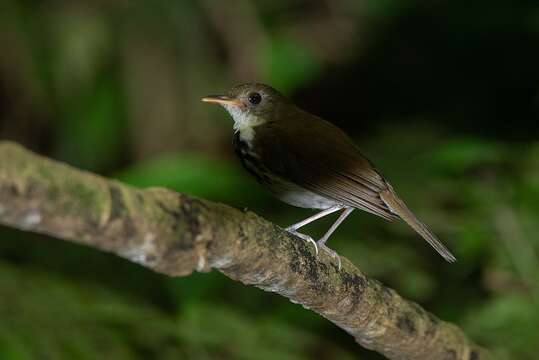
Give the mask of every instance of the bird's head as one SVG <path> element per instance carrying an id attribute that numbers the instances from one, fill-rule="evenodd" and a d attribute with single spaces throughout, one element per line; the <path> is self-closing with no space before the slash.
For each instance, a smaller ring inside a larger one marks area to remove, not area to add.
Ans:
<path id="1" fill-rule="evenodd" d="M 276 90 L 267 85 L 256 83 L 249 83 L 235 86 L 225 95 L 213 95 L 202 98 L 203 102 L 216 103 L 222 105 L 229 113 L 232 116 L 235 123 L 235 128 L 240 129 L 244 127 L 253 127 L 270 121 L 274 121 L 279 118 L 279 113 L 291 105 L 290 101 Z"/>

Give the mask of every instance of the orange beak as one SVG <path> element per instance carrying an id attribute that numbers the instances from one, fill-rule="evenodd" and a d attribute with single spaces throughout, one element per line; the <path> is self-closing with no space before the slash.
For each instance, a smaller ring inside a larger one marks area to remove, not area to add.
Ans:
<path id="1" fill-rule="evenodd" d="M 240 100 L 224 95 L 210 95 L 200 99 L 204 102 L 221 104 L 221 105 L 225 104 L 239 106 L 243 106 L 243 104 Z"/>

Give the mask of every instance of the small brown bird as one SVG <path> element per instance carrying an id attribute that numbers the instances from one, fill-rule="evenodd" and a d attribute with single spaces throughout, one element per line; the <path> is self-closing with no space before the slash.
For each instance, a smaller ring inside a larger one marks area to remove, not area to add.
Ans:
<path id="1" fill-rule="evenodd" d="M 290 100 L 268 85 L 252 83 L 235 86 L 225 95 L 205 96 L 202 101 L 221 104 L 234 119 L 234 144 L 236 152 L 245 168 L 275 196 L 284 202 L 294 206 L 322 210 L 312 216 L 285 229 L 299 237 L 314 244 L 317 254 L 319 246 L 338 258 L 340 267 L 340 257 L 325 245 L 329 237 L 354 209 L 360 209 L 379 216 L 387 220 L 402 219 L 427 241 L 449 263 L 457 260 L 428 228 L 414 215 L 397 195 L 392 187 L 345 133 L 334 125 L 295 106 Z M 316 243 L 310 236 L 297 232 L 299 228 L 327 215 L 341 210 L 341 214 L 327 232 Z"/>

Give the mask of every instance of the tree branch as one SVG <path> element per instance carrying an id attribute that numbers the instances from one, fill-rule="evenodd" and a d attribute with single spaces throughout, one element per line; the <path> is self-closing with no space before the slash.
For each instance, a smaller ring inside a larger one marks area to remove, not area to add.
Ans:
<path id="1" fill-rule="evenodd" d="M 231 207 L 159 188 L 142 190 L 86 172 L 36 155 L 13 143 L 0 142 L 0 223 L 20 229 L 46 234 L 113 253 L 161 273 L 172 276 L 185 276 L 194 271 L 209 271 L 212 267 L 231 278 L 281 295 L 318 313 L 349 333 L 364 347 L 377 351 L 392 359 L 455 359 L 476 360 L 489 358 L 488 352 L 470 341 L 458 327 L 438 319 L 415 303 L 403 299 L 394 291 L 367 277 L 344 257 L 340 272 L 330 256 L 323 251 L 315 258 L 313 246 L 288 234 L 278 227 L 250 212 L 242 212 Z"/>

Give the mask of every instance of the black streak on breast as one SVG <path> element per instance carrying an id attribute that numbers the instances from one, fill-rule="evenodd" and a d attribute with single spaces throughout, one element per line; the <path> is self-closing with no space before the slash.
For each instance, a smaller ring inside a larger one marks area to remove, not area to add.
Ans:
<path id="1" fill-rule="evenodd" d="M 233 139 L 233 143 L 236 154 L 240 160 L 243 167 L 251 174 L 256 178 L 259 183 L 266 184 L 272 182 L 267 170 L 256 155 L 256 154 L 250 146 L 248 142 L 245 141 L 240 138 L 240 131 L 235 131 Z"/>

